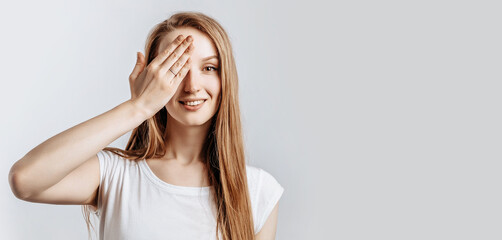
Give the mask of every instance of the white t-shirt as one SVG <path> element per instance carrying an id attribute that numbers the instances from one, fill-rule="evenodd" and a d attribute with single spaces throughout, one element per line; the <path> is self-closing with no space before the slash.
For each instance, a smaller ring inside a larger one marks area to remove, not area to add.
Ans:
<path id="1" fill-rule="evenodd" d="M 160 179 L 153 173 L 144 159 L 137 161 L 125 159 L 111 152 L 102 150 L 97 154 L 100 166 L 100 186 L 98 198 L 98 208 L 96 213 L 99 218 L 99 240 L 137 240 L 141 239 L 156 240 L 174 239 L 179 240 L 189 240 L 216 239 L 216 219 L 214 203 L 210 199 L 211 187 L 186 187 L 169 184 Z M 255 233 L 259 232 L 284 191 L 283 187 L 276 181 L 274 177 L 262 169 L 246 165 L 247 177 L 253 216 Z"/>

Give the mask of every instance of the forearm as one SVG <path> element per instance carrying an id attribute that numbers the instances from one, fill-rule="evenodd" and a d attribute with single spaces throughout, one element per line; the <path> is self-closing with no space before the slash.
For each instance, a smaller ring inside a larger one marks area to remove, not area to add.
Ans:
<path id="1" fill-rule="evenodd" d="M 142 110 L 132 101 L 127 101 L 104 113 L 79 124 L 52 137 L 40 144 L 29 152 L 12 166 L 10 173 L 11 181 L 21 186 L 24 193 L 32 193 L 42 191 L 52 186 L 57 183 L 76 168 L 118 138 L 141 124 L 147 118 Z"/>

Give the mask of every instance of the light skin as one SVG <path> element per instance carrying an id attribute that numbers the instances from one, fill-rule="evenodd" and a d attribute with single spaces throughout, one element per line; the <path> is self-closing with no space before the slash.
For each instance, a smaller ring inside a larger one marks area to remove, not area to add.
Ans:
<path id="1" fill-rule="evenodd" d="M 168 132 L 166 143 L 167 153 L 160 159 L 148 159 L 147 162 L 154 173 L 166 182 L 176 185 L 187 186 L 209 186 L 202 153 L 202 148 L 210 127 L 211 121 L 217 110 L 221 86 L 221 81 L 218 72 L 219 64 L 217 51 L 211 39 L 205 34 L 193 28 L 179 28 L 165 35 L 159 45 L 159 53 L 166 50 L 169 44 L 180 35 L 193 37 L 193 50 L 190 55 L 190 61 L 187 72 L 172 98 L 166 105 L 168 116 L 167 126 Z M 206 99 L 201 108 L 196 111 L 185 110 L 184 104 L 179 102 L 185 99 Z"/>
<path id="2" fill-rule="evenodd" d="M 215 115 L 218 106 L 221 87 L 221 80 L 218 74 L 219 65 L 216 48 L 210 38 L 202 32 L 192 28 L 178 28 L 164 37 L 159 46 L 159 53 L 166 51 L 168 45 L 180 35 L 193 37 L 193 50 L 190 55 L 190 63 L 186 64 L 189 70 L 181 82 L 173 97 L 167 104 L 168 118 L 167 127 L 168 131 L 167 150 L 165 156 L 159 159 L 148 159 L 147 162 L 154 173 L 161 179 L 171 184 L 183 186 L 209 186 L 201 152 L 211 123 L 210 119 Z M 263 227 L 256 236 L 257 240 L 275 239 L 278 214 L 278 204 L 276 204 Z M 186 110 L 179 100 L 188 98 L 200 98 L 207 99 L 202 108 L 194 112 Z"/>
<path id="3" fill-rule="evenodd" d="M 277 226 L 278 218 L 278 213 L 279 203 L 277 203 L 270 214 L 265 223 L 258 234 L 254 235 L 256 236 L 256 240 L 274 240 L 275 238 Z"/>
<path id="4" fill-rule="evenodd" d="M 174 33 L 169 36 L 176 40 L 171 43 L 168 38 L 163 39 L 158 55 L 148 66 L 144 65 L 145 60 L 142 54 L 138 54 L 138 61 L 129 78 L 131 98 L 110 110 L 51 137 L 30 151 L 12 166 L 9 173 L 9 183 L 14 194 L 18 198 L 30 202 L 56 204 L 89 205 L 96 209 L 100 177 L 99 162 L 96 154 L 117 139 L 138 126 L 166 106 L 169 115 L 168 128 L 176 130 L 170 132 L 168 152 L 160 160 L 148 162 L 159 177 L 167 182 L 183 186 L 208 186 L 200 155 L 203 139 L 207 132 L 210 118 L 215 114 L 220 88 L 219 78 L 202 70 L 206 63 L 200 60 L 204 57 L 216 53 L 205 37 L 194 29 L 179 29 L 184 36 L 192 35 L 197 46 L 190 49 L 190 41 Z M 185 112 L 177 102 L 180 98 L 191 97 L 204 97 L 208 99 L 207 105 L 195 112 Z M 256 239 L 274 239 L 277 220 L 277 204 Z M 169 168 L 162 167 L 172 163 L 174 171 L 170 172 Z M 189 58 L 193 51 L 193 61 Z M 169 69 L 173 70 L 177 75 L 172 74 Z"/>

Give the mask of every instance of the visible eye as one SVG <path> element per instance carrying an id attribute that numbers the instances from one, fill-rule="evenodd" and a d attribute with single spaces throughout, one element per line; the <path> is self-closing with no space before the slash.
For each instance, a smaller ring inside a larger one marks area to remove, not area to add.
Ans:
<path id="1" fill-rule="evenodd" d="M 218 69 L 212 66 L 208 66 L 208 67 L 203 68 L 207 70 L 210 69 L 214 69 L 212 70 L 208 70 L 210 71 L 214 71 L 218 70 Z"/>

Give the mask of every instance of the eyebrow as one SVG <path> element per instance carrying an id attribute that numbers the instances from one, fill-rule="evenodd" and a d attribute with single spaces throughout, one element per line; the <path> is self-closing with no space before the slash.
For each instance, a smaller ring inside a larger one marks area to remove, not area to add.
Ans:
<path id="1" fill-rule="evenodd" d="M 202 61 L 206 61 L 210 59 L 216 58 L 218 61 L 218 56 L 216 55 L 212 55 L 214 56 L 210 56 L 202 59 Z"/>

